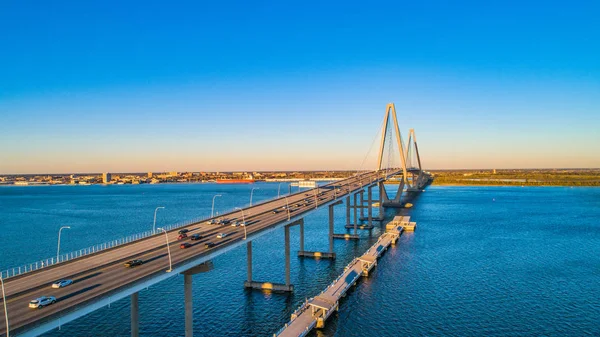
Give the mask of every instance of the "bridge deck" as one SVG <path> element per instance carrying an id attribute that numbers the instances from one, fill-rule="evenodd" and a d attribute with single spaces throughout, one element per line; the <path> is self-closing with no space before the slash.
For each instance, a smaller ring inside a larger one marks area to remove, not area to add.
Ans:
<path id="1" fill-rule="evenodd" d="M 41 269 L 4 280 L 11 332 L 22 333 L 39 334 L 94 310 L 100 305 L 105 305 L 165 279 L 172 275 L 165 272 L 169 265 L 164 233 L 153 236 Z M 372 171 L 313 189 L 280 198 L 244 209 L 248 241 L 254 239 L 290 222 L 301 218 L 317 209 L 335 201 L 348 194 L 354 193 L 369 185 L 385 179 L 380 172 Z M 244 227 L 221 226 L 208 224 L 207 220 L 172 230 L 168 233 L 174 273 L 182 272 L 200 263 L 213 258 L 245 243 L 244 236 Z M 204 238 L 197 241 L 185 241 L 192 243 L 192 247 L 179 250 L 178 230 L 184 228 L 189 229 L 188 235 L 199 233 Z M 41 310 L 28 309 L 29 301 L 41 296 L 55 296 L 58 302 Z M 49 286 L 58 279 L 71 279 L 75 282 L 66 288 L 54 289 Z M 123 267 L 123 261 L 138 259 L 145 261 L 143 265 L 131 269 Z M 242 220 L 242 211 L 235 211 L 215 218 L 224 217 L 233 220 Z M 227 237 L 220 239 L 215 238 L 218 233 L 228 233 Z M 211 248 L 204 247 L 206 242 L 212 242 L 216 245 Z M 3 324 L 0 328 L 0 335 L 7 334 Z M 289 204 L 289 212 L 282 208 Z"/>
<path id="2" fill-rule="evenodd" d="M 366 276 L 371 269 L 376 265 L 377 258 L 392 244 L 394 244 L 403 231 L 401 224 L 408 223 L 408 217 L 402 217 L 398 223 L 394 221 L 392 226 L 386 230 L 386 232 L 379 237 L 377 242 L 372 246 L 360 257 L 353 259 L 346 267 L 343 273 L 335 280 L 322 292 L 317 296 L 307 301 L 294 312 L 290 321 L 277 333 L 273 336 L 290 337 L 305 336 L 315 327 L 323 327 L 325 320 L 339 307 L 339 299 L 344 296 L 348 289 L 355 284 L 358 279 L 361 275 Z M 394 220 L 398 220 L 396 216 Z"/>

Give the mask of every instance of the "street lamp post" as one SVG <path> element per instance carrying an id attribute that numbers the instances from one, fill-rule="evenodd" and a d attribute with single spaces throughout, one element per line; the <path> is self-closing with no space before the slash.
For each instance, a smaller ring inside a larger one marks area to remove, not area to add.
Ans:
<path id="1" fill-rule="evenodd" d="M 278 186 L 278 199 L 280 196 L 280 188 L 282 183 L 280 182 Z"/>
<path id="2" fill-rule="evenodd" d="M 211 214 L 211 218 L 215 217 L 214 216 L 214 207 L 215 199 L 216 197 L 220 197 L 223 195 L 218 194 L 214 196 L 213 195 L 212 205 Z"/>
<path id="3" fill-rule="evenodd" d="M 248 239 L 247 238 L 247 234 L 246 227 L 245 217 L 243 209 L 238 207 L 235 207 L 235 209 L 239 209 L 241 211 L 242 215 L 242 222 L 241 226 L 245 227 L 244 228 L 244 240 Z"/>
<path id="4" fill-rule="evenodd" d="M 315 198 L 315 209 L 318 208 L 318 204 L 317 191 L 316 189 L 313 189 Z"/>
<path id="5" fill-rule="evenodd" d="M 70 226 L 63 226 L 59 229 L 58 238 L 57 255 L 57 263 L 61 261 L 59 261 L 60 251 L 61 233 L 63 229 L 68 228 L 66 229 L 70 229 Z"/>
<path id="6" fill-rule="evenodd" d="M 157 227 L 155 227 L 156 223 L 156 218 L 158 209 L 163 209 L 166 207 L 158 206 L 160 207 L 156 207 L 154 214 L 153 231 L 154 234 L 156 230 L 155 228 Z"/>
<path id="7" fill-rule="evenodd" d="M 168 234 L 166 230 L 162 228 L 158 228 L 159 231 L 163 231 L 165 234 L 167 245 L 168 254 L 169 260 L 169 269 L 165 272 L 171 272 L 172 270 L 172 261 L 171 257 L 169 241 L 168 236 Z"/>
<path id="8" fill-rule="evenodd" d="M 261 189 L 257 187 L 253 187 L 255 188 L 252 188 L 250 198 L 250 206 L 252 206 L 252 201 L 253 193 L 255 189 Z"/>
<path id="9" fill-rule="evenodd" d="M 2 290 L 3 302 L 5 315 L 6 329 L 6 337 L 10 337 L 9 323 L 7 310 L 7 306 L 5 292 L 4 284 L 2 276 L 0 274 L 0 281 Z"/>
<path id="10" fill-rule="evenodd" d="M 285 197 L 286 203 L 286 208 L 288 215 L 288 221 L 290 221 L 290 211 L 289 206 L 288 199 L 289 198 Z"/>

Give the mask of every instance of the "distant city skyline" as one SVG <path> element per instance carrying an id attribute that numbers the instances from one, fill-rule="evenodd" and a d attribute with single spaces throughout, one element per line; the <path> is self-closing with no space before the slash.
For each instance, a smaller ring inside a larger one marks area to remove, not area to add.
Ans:
<path id="1" fill-rule="evenodd" d="M 381 3 L 377 6 L 353 3 L 253 4 L 189 3 L 168 7 L 155 4 L 113 3 L 13 3 L 0 5 L 0 77 L 0 174 L 203 171 L 282 171 L 375 169 L 379 130 L 387 103 L 395 102 L 401 131 L 405 139 L 411 127 L 416 131 L 424 169 L 600 168 L 600 28 L 598 3 L 573 1 L 568 5 L 534 1 L 526 3 L 472 3 L 452 6 L 442 2 L 422 4 Z"/>

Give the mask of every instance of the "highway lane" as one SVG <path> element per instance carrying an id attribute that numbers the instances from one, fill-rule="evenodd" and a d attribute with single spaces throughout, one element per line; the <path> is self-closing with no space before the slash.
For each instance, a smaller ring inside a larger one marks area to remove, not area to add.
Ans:
<path id="1" fill-rule="evenodd" d="M 43 319 L 68 312 L 100 296 L 106 296 L 124 285 L 131 284 L 165 271 L 168 267 L 168 260 L 165 235 L 162 234 L 123 246 L 56 266 L 33 272 L 22 277 L 6 280 L 7 301 L 11 331 Z M 243 239 L 244 235 L 244 227 L 210 225 L 205 222 L 188 225 L 189 235 L 199 233 L 206 237 L 196 242 L 194 246 L 187 249 L 179 249 L 180 241 L 176 240 L 178 229 L 168 233 L 174 267 L 190 258 L 214 251 Z M 287 220 L 288 216 L 287 211 L 280 210 L 286 204 L 285 197 L 244 209 L 248 233 L 255 233 Z M 356 190 L 376 177 L 375 172 L 362 176 L 362 184 L 358 183 L 359 178 L 355 177 L 325 185 L 319 189 L 319 197 L 324 199 L 319 204 L 333 200 L 335 194 L 339 197 L 349 189 Z M 315 206 L 313 189 L 287 196 L 293 216 L 312 210 Z M 28 302 L 40 296 L 55 296 L 59 301 L 55 304 L 39 310 L 27 308 Z M 49 288 L 51 283 L 62 278 L 71 278 L 76 281 L 73 285 L 60 289 Z M 131 269 L 124 268 L 122 262 L 136 258 L 148 261 L 144 265 Z M 242 214 L 240 210 L 223 216 L 229 219 L 242 220 Z M 217 246 L 213 248 L 204 248 L 204 242 L 213 241 Z M 228 237 L 221 239 L 215 238 L 218 232 L 230 233 Z M 336 193 L 330 186 L 342 186 Z M 270 212 L 274 209 L 280 209 L 275 215 Z M 5 333 L 4 325 L 0 332 Z M 302 202 L 300 207 L 294 206 Z"/>

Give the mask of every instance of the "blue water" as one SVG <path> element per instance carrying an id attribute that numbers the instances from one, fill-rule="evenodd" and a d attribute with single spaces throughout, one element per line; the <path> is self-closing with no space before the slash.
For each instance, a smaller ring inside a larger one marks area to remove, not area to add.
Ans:
<path id="1" fill-rule="evenodd" d="M 416 200 L 411 216 L 419 223 L 416 232 L 403 235 L 397 247 L 386 252 L 370 276 L 362 279 L 341 303 L 339 312 L 333 315 L 324 329 L 312 335 L 325 336 L 470 335 L 501 336 L 566 336 L 600 335 L 600 188 L 440 187 L 432 186 Z M 260 187 L 254 193 L 254 201 L 260 201 L 277 195 L 277 184 L 262 183 L 253 185 L 180 184 L 168 185 L 110 186 L 2 187 L 0 194 L 0 269 L 55 255 L 57 229 L 68 224 L 73 229 L 63 231 L 63 250 L 74 250 L 151 228 L 154 208 L 160 206 L 157 225 L 210 215 L 212 196 L 220 192 L 224 197 L 216 199 L 215 210 L 222 211 L 249 203 L 250 187 Z M 377 229 L 359 242 L 335 241 L 336 262 L 292 259 L 292 281 L 297 289 L 292 296 L 246 291 L 242 286 L 246 273 L 245 249 L 240 248 L 216 259 L 214 271 L 194 276 L 194 331 L 199 336 L 269 336 L 283 325 L 300 302 L 319 293 L 353 257 L 362 253 L 381 232 Z M 183 277 L 175 276 L 140 293 L 141 334 L 149 336 L 183 336 Z M 124 299 L 47 334 L 51 336 L 129 336 L 129 301 Z M 255 280 L 284 282 L 283 234 L 283 230 L 256 240 L 254 246 L 254 276 Z M 307 250 L 325 250 L 327 246 L 327 211 L 323 210 L 306 218 L 305 243 Z M 336 214 L 336 232 L 344 231 L 343 208 L 339 205 Z M 298 250 L 298 228 L 292 230 L 292 251 Z M 24 247 L 23 242 L 35 242 L 39 245 Z"/>

